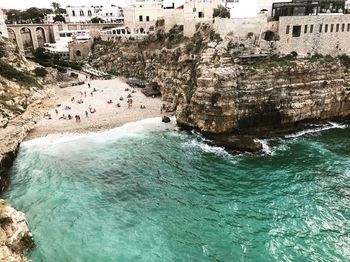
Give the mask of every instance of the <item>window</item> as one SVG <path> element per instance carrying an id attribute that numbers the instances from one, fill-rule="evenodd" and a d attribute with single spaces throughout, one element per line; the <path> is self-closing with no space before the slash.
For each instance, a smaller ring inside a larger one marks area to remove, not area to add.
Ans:
<path id="1" fill-rule="evenodd" d="M 330 32 L 333 32 L 334 30 L 334 24 L 331 24 L 331 27 Z"/>
<path id="2" fill-rule="evenodd" d="M 77 57 L 81 56 L 81 51 L 79 50 L 76 51 L 76 56 L 79 56 Z"/>
<path id="3" fill-rule="evenodd" d="M 325 27 L 325 33 L 329 32 L 328 31 L 328 24 L 326 24 Z"/>
<path id="4" fill-rule="evenodd" d="M 341 31 L 344 32 L 345 30 L 345 24 L 342 24 L 342 28 Z"/>
<path id="5" fill-rule="evenodd" d="M 310 25 L 310 33 L 313 33 L 314 27 L 314 25 Z"/>
<path id="6" fill-rule="evenodd" d="M 308 30 L 308 25 L 305 25 L 304 28 L 304 34 L 306 34 Z"/>
<path id="7" fill-rule="evenodd" d="M 319 26 L 319 33 L 322 33 L 322 29 L 323 25 L 321 23 Z"/>
<path id="8" fill-rule="evenodd" d="M 139 17 L 139 21 L 142 22 L 143 20 L 143 18 L 141 14 Z"/>
<path id="9" fill-rule="evenodd" d="M 150 21 L 149 16 L 146 16 L 146 21 L 149 22 Z"/>
<path id="10" fill-rule="evenodd" d="M 198 17 L 200 18 L 204 18 L 204 13 L 202 12 L 198 12 Z"/>
<path id="11" fill-rule="evenodd" d="M 336 32 L 339 32 L 339 24 L 336 24 Z"/>
<path id="12" fill-rule="evenodd" d="M 301 33 L 301 26 L 293 26 L 292 35 L 294 37 L 300 37 Z"/>
<path id="13" fill-rule="evenodd" d="M 72 16 L 75 16 L 75 10 L 72 10 Z"/>
<path id="14" fill-rule="evenodd" d="M 350 24 L 347 24 L 347 30 L 349 33 L 350 29 Z"/>
<path id="15" fill-rule="evenodd" d="M 92 14 L 91 10 L 88 10 L 88 16 L 92 16 Z"/>
<path id="16" fill-rule="evenodd" d="M 290 28 L 290 26 L 288 24 L 286 27 L 286 34 L 289 34 Z"/>
<path id="17" fill-rule="evenodd" d="M 80 16 L 84 16 L 84 11 L 82 10 L 80 10 Z"/>

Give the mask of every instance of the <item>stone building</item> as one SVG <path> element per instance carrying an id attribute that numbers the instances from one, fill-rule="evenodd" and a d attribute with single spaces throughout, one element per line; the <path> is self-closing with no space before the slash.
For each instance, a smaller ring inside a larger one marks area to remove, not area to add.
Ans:
<path id="1" fill-rule="evenodd" d="M 156 21 L 161 17 L 164 15 L 162 2 L 139 2 L 131 4 L 123 9 L 124 21 L 124 26 L 133 33 L 137 34 L 140 33 L 142 34 L 154 31 Z"/>
<path id="2" fill-rule="evenodd" d="M 85 40 L 87 41 L 79 41 L 73 40 L 71 43 L 70 41 L 68 45 L 69 53 L 69 60 L 74 61 L 82 61 L 88 59 L 91 49 L 91 41 Z"/>
<path id="3" fill-rule="evenodd" d="M 278 48 L 281 53 L 287 54 L 293 51 L 297 52 L 299 55 L 304 56 L 311 54 L 319 53 L 325 55 L 329 54 L 332 55 L 350 54 L 350 15 L 342 14 L 338 15 L 328 15 L 306 16 L 285 16 L 279 18 L 279 25 L 278 36 L 279 34 Z"/>
<path id="4" fill-rule="evenodd" d="M 3 10 L 0 9 L 0 36 L 2 36 L 8 38 L 8 32 L 7 27 L 5 23 L 5 19 Z"/>

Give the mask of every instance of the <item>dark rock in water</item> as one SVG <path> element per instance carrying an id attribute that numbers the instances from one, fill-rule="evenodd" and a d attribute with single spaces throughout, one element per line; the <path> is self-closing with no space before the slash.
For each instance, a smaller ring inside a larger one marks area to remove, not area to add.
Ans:
<path id="1" fill-rule="evenodd" d="M 215 145 L 223 147 L 228 150 L 237 151 L 243 151 L 247 152 L 256 153 L 260 152 L 262 150 L 262 146 L 261 142 L 257 140 L 253 137 L 244 135 L 213 135 L 215 136 L 210 136 L 210 137 Z"/>
<path id="2" fill-rule="evenodd" d="M 145 83 L 142 80 L 134 78 L 131 78 L 126 81 L 126 82 L 129 86 L 134 87 L 144 88 L 145 87 Z"/>
<path id="3" fill-rule="evenodd" d="M 169 117 L 165 116 L 162 117 L 162 122 L 166 123 L 170 123 L 171 121 Z"/>
<path id="4" fill-rule="evenodd" d="M 142 88 L 142 93 L 147 96 L 149 97 L 153 97 L 160 96 L 161 94 L 159 85 L 156 83 L 151 83 L 151 84 L 143 89 Z"/>

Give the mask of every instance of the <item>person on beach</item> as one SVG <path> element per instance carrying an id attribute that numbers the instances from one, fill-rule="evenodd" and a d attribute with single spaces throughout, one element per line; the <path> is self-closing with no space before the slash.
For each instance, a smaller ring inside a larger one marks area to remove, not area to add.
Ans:
<path id="1" fill-rule="evenodd" d="M 88 111 L 86 109 L 85 112 L 86 118 L 88 118 Z"/>
<path id="2" fill-rule="evenodd" d="M 56 115 L 58 115 L 58 111 L 56 107 L 55 111 Z"/>
<path id="3" fill-rule="evenodd" d="M 90 92 L 91 96 L 93 96 L 93 92 Z"/>
<path id="4" fill-rule="evenodd" d="M 88 88 L 90 88 L 90 83 L 88 83 Z"/>
<path id="5" fill-rule="evenodd" d="M 68 115 L 68 120 L 71 120 L 72 118 L 72 117 L 69 113 Z"/>
<path id="6" fill-rule="evenodd" d="M 73 96 L 71 99 L 71 102 L 73 102 L 75 98 Z"/>
<path id="7" fill-rule="evenodd" d="M 160 111 L 161 115 L 163 111 L 163 107 L 161 106 Z"/>
<path id="8" fill-rule="evenodd" d="M 84 95 L 86 98 L 86 91 L 84 91 Z"/>

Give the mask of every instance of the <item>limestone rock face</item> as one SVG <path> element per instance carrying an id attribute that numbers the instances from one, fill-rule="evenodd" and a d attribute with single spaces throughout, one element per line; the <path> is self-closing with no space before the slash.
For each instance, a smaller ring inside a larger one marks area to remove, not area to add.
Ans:
<path id="1" fill-rule="evenodd" d="M 29 230 L 27 222 L 24 213 L 17 211 L 6 203 L 6 202 L 0 199 L 0 261 L 22 262 L 28 261 L 24 256 L 24 254 L 35 246 L 32 236 L 31 232 Z"/>
<path id="2" fill-rule="evenodd" d="M 260 135 L 265 135 L 292 131 L 299 128 L 301 123 L 327 120 L 335 118 L 344 118 L 350 116 L 350 71 L 337 58 L 301 59 L 270 60 L 249 65 L 238 64 L 235 60 L 236 54 L 242 51 L 249 43 L 240 43 L 228 38 L 221 41 L 203 37 L 203 33 L 198 33 L 191 39 L 169 49 L 164 47 L 154 48 L 150 45 L 146 48 L 140 48 L 133 43 L 113 43 L 113 46 L 97 46 L 93 62 L 94 66 L 105 71 L 110 71 L 123 76 L 140 78 L 150 82 L 156 82 L 160 87 L 163 100 L 167 102 L 169 110 L 176 108 L 176 113 L 178 124 L 210 133 L 228 133 Z"/>

